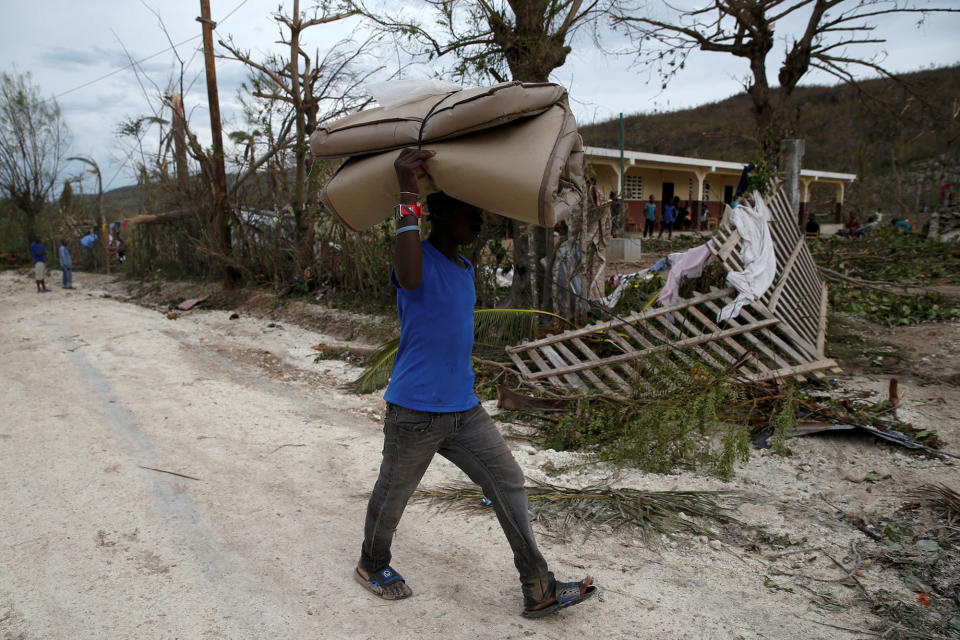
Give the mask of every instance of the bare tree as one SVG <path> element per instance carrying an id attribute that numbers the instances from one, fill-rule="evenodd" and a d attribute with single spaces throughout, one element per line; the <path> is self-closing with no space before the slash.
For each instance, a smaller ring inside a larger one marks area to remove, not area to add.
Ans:
<path id="1" fill-rule="evenodd" d="M 354 62 L 366 53 L 366 44 L 332 47 L 323 57 L 317 49 L 312 57 L 306 52 L 302 34 L 309 28 L 340 21 L 358 14 L 358 9 L 347 4 L 316 3 L 309 13 L 301 12 L 299 0 L 294 0 L 290 15 L 279 10 L 272 15 L 280 31 L 281 42 L 289 47 L 289 57 L 277 55 L 258 60 L 232 40 L 218 42 L 234 58 L 256 72 L 251 76 L 252 95 L 257 99 L 284 104 L 288 109 L 281 115 L 279 128 L 270 128 L 271 136 L 266 147 L 259 156 L 251 155 L 241 174 L 241 179 L 250 175 L 286 149 L 293 149 L 293 185 L 290 202 L 295 218 L 299 245 L 297 260 L 300 269 L 304 272 L 313 265 L 313 252 L 317 214 L 317 192 L 320 185 L 310 184 L 311 170 L 314 165 L 309 149 L 308 137 L 321 121 L 343 115 L 360 105 L 358 88 L 376 69 L 360 72 L 353 71 Z"/>
<path id="2" fill-rule="evenodd" d="M 663 2 L 668 17 L 662 19 L 619 12 L 614 21 L 631 35 L 641 60 L 657 66 L 664 86 L 684 68 L 687 56 L 694 50 L 725 53 L 748 60 L 751 73 L 745 84 L 755 118 L 761 158 L 775 164 L 781 139 L 795 136 L 798 116 L 792 102 L 794 89 L 810 69 L 817 69 L 852 84 L 858 69 L 866 69 L 887 77 L 894 77 L 882 64 L 881 55 L 858 55 L 865 45 L 880 45 L 886 40 L 876 32 L 875 19 L 896 14 L 916 14 L 921 20 L 932 13 L 960 11 L 952 8 L 921 7 L 911 0 L 712 0 L 694 9 L 679 9 Z M 785 34 L 787 52 L 777 72 L 778 86 L 771 86 L 768 76 L 767 60 L 777 38 L 776 27 L 792 20 L 799 21 L 805 26 L 796 33 Z"/>
<path id="3" fill-rule="evenodd" d="M 26 216 L 26 229 L 29 236 L 34 234 L 36 221 L 58 179 L 64 154 L 69 142 L 69 133 L 58 105 L 54 100 L 45 100 L 40 95 L 39 88 L 32 84 L 30 73 L 20 74 L 15 71 L 0 75 L 0 185 L 12 202 Z"/>

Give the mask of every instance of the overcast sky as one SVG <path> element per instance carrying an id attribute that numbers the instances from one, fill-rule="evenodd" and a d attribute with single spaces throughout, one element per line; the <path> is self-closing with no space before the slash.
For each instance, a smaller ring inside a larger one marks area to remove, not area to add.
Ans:
<path id="1" fill-rule="evenodd" d="M 176 48 L 186 64 L 186 82 L 191 88 L 185 99 L 191 125 L 205 143 L 210 140 L 200 36 L 198 0 L 41 0 L 37 3 L 2 0 L 4 18 L 0 27 L 0 58 L 6 71 L 30 72 L 44 96 L 56 96 L 73 136 L 70 154 L 91 156 L 103 169 L 105 188 L 134 183 L 133 161 L 114 133 L 122 121 L 151 114 L 151 98 L 167 87 L 179 66 L 170 50 L 142 63 L 140 78 L 129 68 L 102 79 L 98 78 L 171 46 L 154 12 L 160 15 L 173 44 L 190 40 Z M 743 90 L 741 82 L 748 72 L 746 63 L 725 54 L 695 54 L 668 88 L 662 91 L 656 75 L 634 65 L 630 57 L 602 55 L 585 32 L 575 40 L 572 54 L 551 79 L 568 87 L 578 121 L 586 123 L 626 114 L 680 109 L 722 99 Z M 885 55 L 884 66 L 898 72 L 960 63 L 960 14 L 936 15 L 918 26 L 916 16 L 898 16 L 877 21 L 877 34 L 888 41 L 870 52 Z M 213 17 L 218 22 L 217 37 L 232 36 L 257 57 L 279 50 L 278 32 L 269 15 L 281 3 L 276 0 L 211 0 Z M 237 89 L 247 74 L 240 63 L 219 59 L 217 69 L 225 130 L 239 122 Z M 356 23 L 318 26 L 306 33 L 310 50 L 358 33 Z M 797 31 L 797 23 L 777 24 L 777 55 L 782 52 L 786 35 Z M 613 50 L 624 42 L 610 34 L 603 44 Z M 830 78 L 811 74 L 804 82 L 834 83 Z M 775 84 L 776 59 L 772 56 L 769 72 Z M 665 11 L 661 2 L 651 2 L 652 11 Z M 940 6 L 960 5 L 959 0 L 945 0 Z M 67 175 L 80 174 L 80 166 L 71 166 Z M 412 73 L 426 75 L 429 69 L 414 69 Z M 397 64 L 385 56 L 389 71 Z M 678 0 L 680 4 L 696 4 L 695 0 Z"/>

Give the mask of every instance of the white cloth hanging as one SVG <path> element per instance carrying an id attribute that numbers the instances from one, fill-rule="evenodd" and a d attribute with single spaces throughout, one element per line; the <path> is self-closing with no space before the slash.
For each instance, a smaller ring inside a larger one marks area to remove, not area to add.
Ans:
<path id="1" fill-rule="evenodd" d="M 737 230 L 741 239 L 741 256 L 744 267 L 743 271 L 737 272 L 732 271 L 727 274 L 727 282 L 739 292 L 738 296 L 729 304 L 722 308 L 717 317 L 719 323 L 738 316 L 743 306 L 762 297 L 775 279 L 777 266 L 773 242 L 769 229 L 770 213 L 760 194 L 756 190 L 753 194 L 753 206 L 741 203 L 731 210 L 730 221 Z"/>

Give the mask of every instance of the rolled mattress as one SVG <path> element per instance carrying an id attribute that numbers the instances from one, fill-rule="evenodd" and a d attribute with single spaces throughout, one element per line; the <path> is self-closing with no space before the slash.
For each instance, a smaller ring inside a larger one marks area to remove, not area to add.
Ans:
<path id="1" fill-rule="evenodd" d="M 319 158 L 350 156 L 322 191 L 321 198 L 325 206 L 352 230 L 364 230 L 391 216 L 400 193 L 393 164 L 401 148 L 419 144 L 437 153 L 427 164 L 429 175 L 421 175 L 421 196 L 441 190 L 454 197 L 503 216 L 550 227 L 577 209 L 584 192 L 583 146 L 563 88 L 549 83 L 527 84 L 513 82 L 487 88 L 465 90 L 428 98 L 389 109 L 376 108 L 354 114 L 316 131 L 311 138 L 311 150 Z"/>

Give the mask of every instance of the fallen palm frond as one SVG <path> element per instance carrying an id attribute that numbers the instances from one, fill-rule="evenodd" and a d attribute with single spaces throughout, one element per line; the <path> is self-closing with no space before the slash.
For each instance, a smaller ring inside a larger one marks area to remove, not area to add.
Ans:
<path id="1" fill-rule="evenodd" d="M 548 321 L 557 324 L 570 324 L 565 318 L 552 313 L 535 309 L 523 309 L 502 308 L 498 309 L 476 309 L 474 313 L 474 321 L 475 343 L 479 346 L 504 347 L 534 335 L 538 322 Z"/>
<path id="2" fill-rule="evenodd" d="M 665 534 L 684 533 L 717 537 L 717 533 L 701 522 L 712 521 L 721 524 L 737 523 L 736 519 L 715 499 L 729 494 L 725 492 L 691 491 L 644 491 L 628 488 L 616 488 L 604 485 L 593 485 L 582 488 L 568 488 L 528 479 L 531 484 L 527 488 L 531 517 L 564 537 L 570 525 L 575 523 L 587 527 L 587 538 L 596 527 L 605 526 L 615 529 L 627 526 L 637 527 L 645 543 L 654 543 L 657 535 Z M 412 499 L 431 503 L 443 509 L 482 510 L 491 508 L 482 502 L 484 495 L 481 488 L 471 483 L 455 483 L 443 487 L 417 490 Z"/>
<path id="3" fill-rule="evenodd" d="M 567 322 L 564 318 L 555 314 L 534 309 L 475 309 L 474 314 L 475 352 L 478 348 L 501 347 L 531 337 L 534 333 L 539 319 L 548 318 L 552 321 Z M 370 393 L 386 386 L 389 382 L 400 341 L 398 336 L 378 346 L 375 352 L 368 358 L 368 366 L 358 378 L 346 385 L 347 389 L 359 393 Z"/>
<path id="4" fill-rule="evenodd" d="M 960 494 L 943 484 L 935 484 L 916 489 L 908 494 L 912 497 L 951 518 L 960 518 Z"/>
<path id="5" fill-rule="evenodd" d="M 368 366 L 358 378 L 347 385 L 349 389 L 357 393 L 370 393 L 384 387 L 388 384 L 391 375 L 396 354 L 399 346 L 400 338 L 396 337 L 380 345 L 375 352 L 371 354 L 367 361 L 369 362 Z"/>

